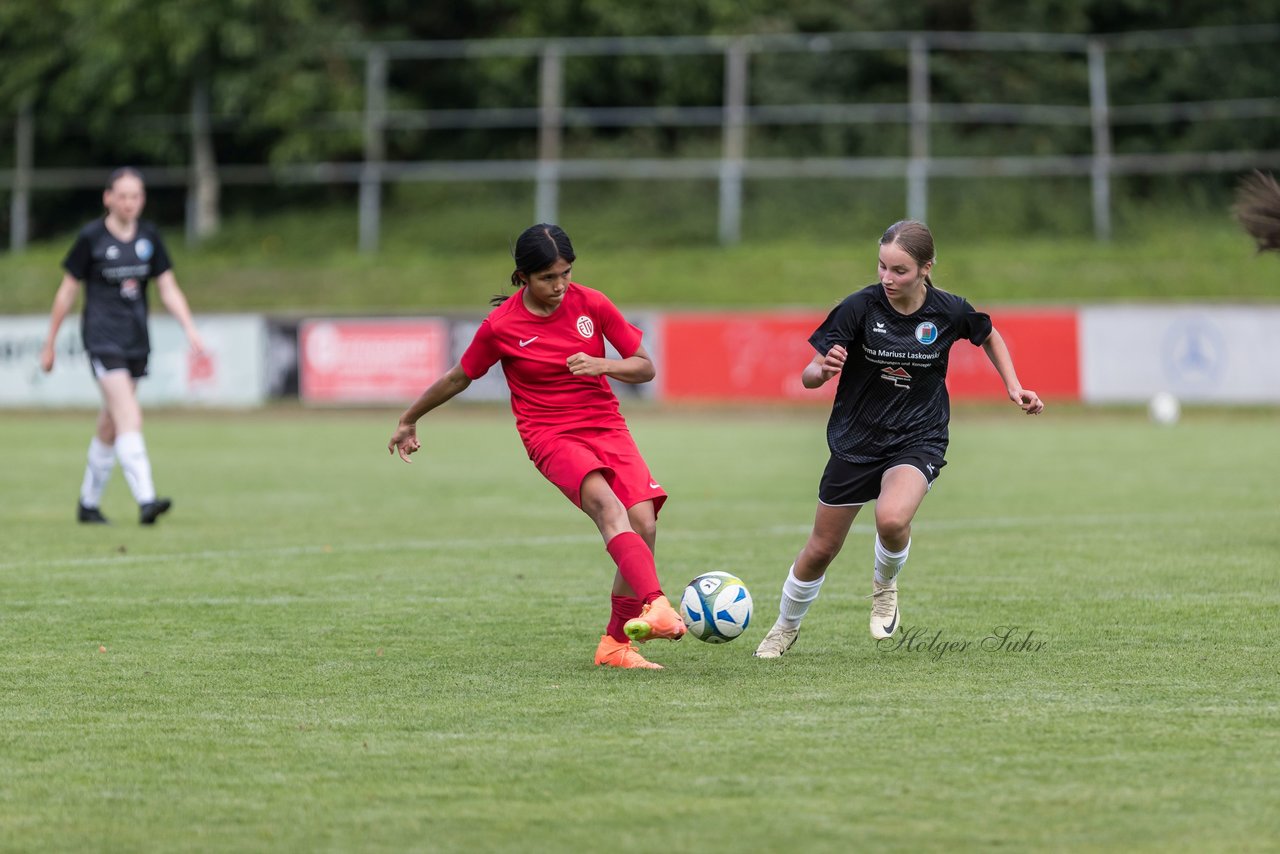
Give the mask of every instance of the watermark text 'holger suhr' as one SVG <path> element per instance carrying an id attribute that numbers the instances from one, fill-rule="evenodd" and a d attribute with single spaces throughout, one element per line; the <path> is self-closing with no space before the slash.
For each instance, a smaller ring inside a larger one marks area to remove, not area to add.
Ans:
<path id="1" fill-rule="evenodd" d="M 1037 638 L 1035 631 L 1015 626 L 997 626 L 986 636 L 977 640 L 945 637 L 942 629 L 931 632 L 929 628 L 920 626 L 903 626 L 901 631 L 892 636 L 877 641 L 877 648 L 881 651 L 892 651 L 927 654 L 938 660 L 949 654 L 960 654 L 977 651 L 988 653 L 1022 653 L 1043 651 L 1048 642 Z"/>

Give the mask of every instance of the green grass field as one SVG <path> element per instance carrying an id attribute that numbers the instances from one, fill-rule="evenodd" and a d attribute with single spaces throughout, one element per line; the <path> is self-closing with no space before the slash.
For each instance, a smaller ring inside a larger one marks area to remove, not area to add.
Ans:
<path id="1" fill-rule="evenodd" d="M 9 851 L 425 851 L 1274 850 L 1280 835 L 1277 586 L 1276 411 L 1191 411 L 1175 429 L 1153 428 L 1135 411 L 1060 411 L 1032 420 L 1009 408 L 959 411 L 947 468 L 922 510 L 900 589 L 907 644 L 877 647 L 867 633 L 871 527 L 861 518 L 791 654 L 773 663 L 749 655 L 775 616 L 780 580 L 807 532 L 824 455 L 822 409 L 777 413 L 631 410 L 633 433 L 672 497 L 660 520 L 659 569 L 670 592 L 705 569 L 732 569 L 753 589 L 757 614 L 745 637 L 728 645 L 651 643 L 664 672 L 599 671 L 590 658 L 606 617 L 611 566 L 594 530 L 525 460 L 506 411 L 455 405 L 423 421 L 424 451 L 410 467 L 386 456 L 392 413 L 277 410 L 251 414 L 151 413 L 146 432 L 159 486 L 177 505 L 154 529 L 140 529 L 118 473 L 103 506 L 116 525 L 89 529 L 71 521 L 92 417 L 87 414 L 8 414 L 0 423 L 5 488 L 0 496 L 6 550 L 0 562 L 0 848 Z M 1003 625 L 1029 648 L 994 650 L 981 642 Z"/>

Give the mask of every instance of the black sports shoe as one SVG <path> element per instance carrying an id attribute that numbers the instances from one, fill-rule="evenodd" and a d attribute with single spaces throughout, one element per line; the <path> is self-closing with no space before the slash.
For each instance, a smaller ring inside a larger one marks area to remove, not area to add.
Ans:
<path id="1" fill-rule="evenodd" d="M 101 514 L 99 507 L 87 507 L 82 503 L 78 503 L 77 521 L 81 523 L 92 524 L 109 524 L 109 520 Z"/>
<path id="2" fill-rule="evenodd" d="M 167 498 L 157 498 L 154 501 L 140 505 L 139 514 L 139 523 L 145 525 L 152 525 L 160 515 L 166 512 L 171 508 L 172 504 L 171 500 Z"/>

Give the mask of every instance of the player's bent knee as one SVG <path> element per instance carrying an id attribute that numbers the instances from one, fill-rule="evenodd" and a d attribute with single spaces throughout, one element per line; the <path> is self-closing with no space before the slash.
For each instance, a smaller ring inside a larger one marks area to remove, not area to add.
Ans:
<path id="1" fill-rule="evenodd" d="M 838 555 L 843 544 L 826 540 L 811 539 L 804 549 L 804 557 L 806 562 L 815 567 L 824 569 L 831 564 Z"/>
<path id="2" fill-rule="evenodd" d="M 632 529 L 647 542 L 652 542 L 656 534 L 656 522 L 648 520 L 639 522 L 632 518 L 631 523 Z"/>
<path id="3" fill-rule="evenodd" d="M 897 514 L 887 514 L 883 517 L 877 516 L 876 525 L 877 533 L 882 540 L 892 540 L 896 541 L 905 539 L 910 535 L 911 517 Z"/>

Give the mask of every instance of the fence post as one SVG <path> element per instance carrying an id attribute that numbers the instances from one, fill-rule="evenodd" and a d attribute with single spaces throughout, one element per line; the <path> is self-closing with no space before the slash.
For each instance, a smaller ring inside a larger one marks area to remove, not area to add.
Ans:
<path id="1" fill-rule="evenodd" d="M 727 47 L 725 53 L 725 73 L 722 121 L 722 157 L 720 162 L 718 232 L 721 245 L 734 244 L 741 240 L 743 180 L 747 125 L 746 120 L 748 77 L 748 50 L 746 40 L 734 39 Z"/>
<path id="2" fill-rule="evenodd" d="M 926 221 L 928 205 L 930 95 L 929 64 L 928 46 L 924 37 L 917 35 L 910 40 L 909 71 L 910 154 L 907 171 L 907 210 L 909 218 L 920 221 Z"/>
<path id="3" fill-rule="evenodd" d="M 24 251 L 29 240 L 29 218 L 34 149 L 34 119 L 30 100 L 23 103 L 18 112 L 15 128 L 15 164 L 11 195 L 10 228 L 10 251 L 16 253 Z"/>
<path id="4" fill-rule="evenodd" d="M 210 116 L 209 81 L 203 75 L 194 82 L 192 91 L 190 121 L 190 174 L 188 178 L 185 237 L 188 245 L 193 245 L 217 233 L 220 224 L 219 207 L 220 190 Z"/>
<path id="5" fill-rule="evenodd" d="M 1102 241 L 1110 240 L 1112 233 L 1110 203 L 1111 192 L 1110 181 L 1112 150 L 1106 76 L 1106 57 L 1104 44 L 1098 39 L 1089 39 L 1087 51 L 1088 61 L 1091 123 L 1094 150 L 1091 165 L 1092 202 L 1095 238 Z"/>
<path id="6" fill-rule="evenodd" d="M 360 175 L 358 209 L 359 251 L 368 254 L 378 251 L 380 235 L 380 219 L 382 188 L 382 167 L 386 154 L 384 133 L 386 108 L 386 91 L 388 58 L 385 50 L 371 46 L 367 51 L 365 68 L 364 159 Z"/>
<path id="7" fill-rule="evenodd" d="M 558 216 L 559 167 L 562 149 L 564 87 L 563 82 L 563 52 L 558 44 L 551 42 L 544 47 L 540 60 L 539 143 L 536 181 L 535 220 L 540 223 L 556 223 Z"/>

